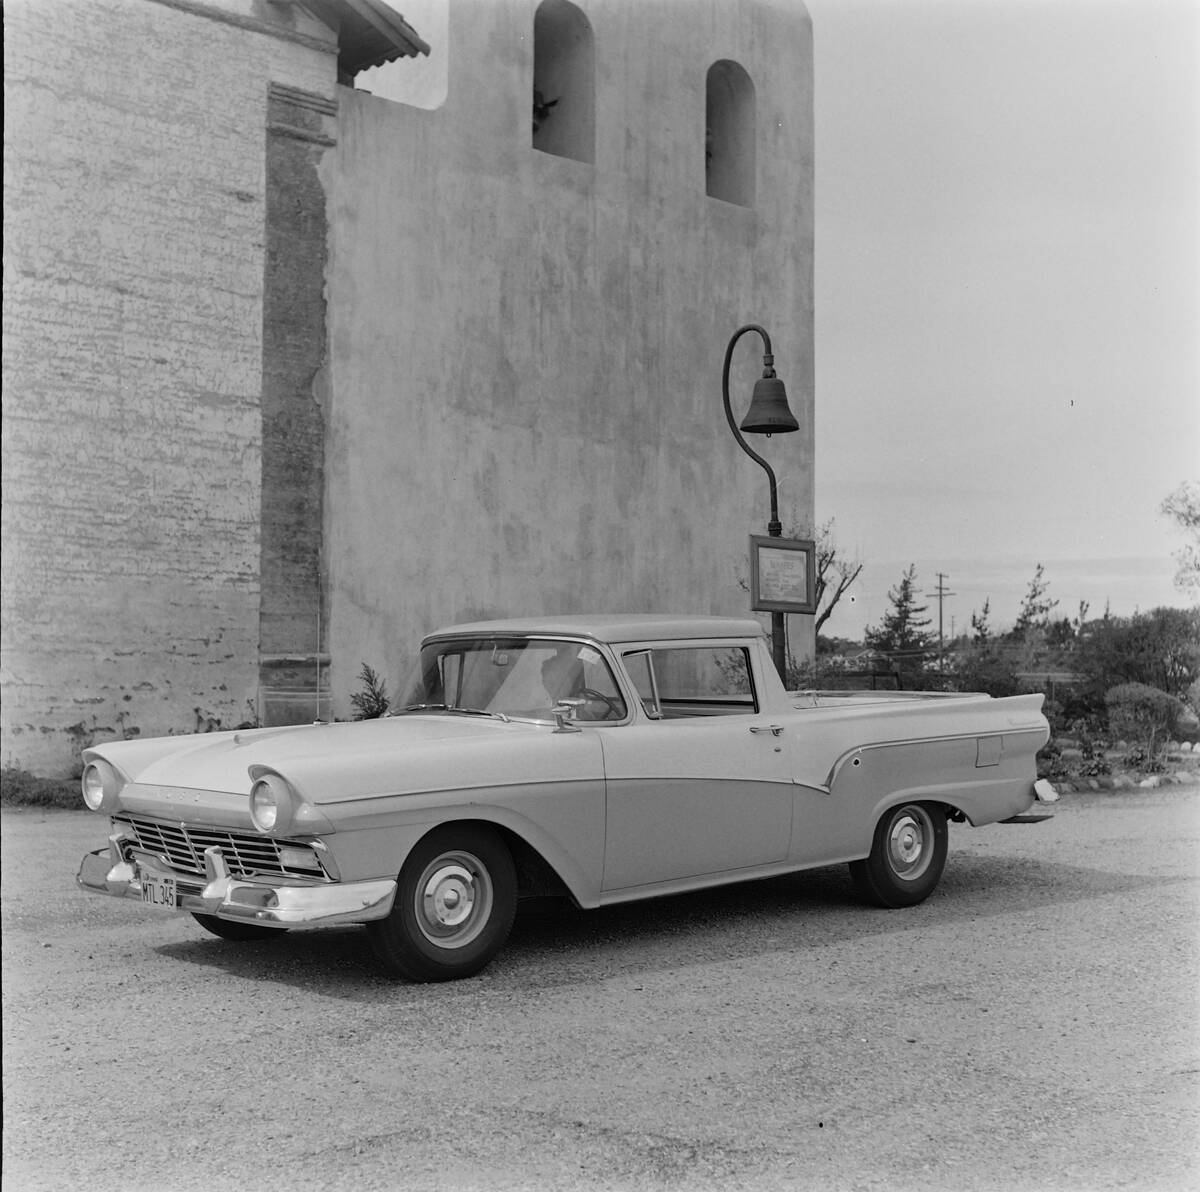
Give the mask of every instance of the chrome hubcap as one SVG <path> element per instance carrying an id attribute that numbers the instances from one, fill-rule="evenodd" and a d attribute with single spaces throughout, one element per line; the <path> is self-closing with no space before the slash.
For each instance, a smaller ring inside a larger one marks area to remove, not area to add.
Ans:
<path id="1" fill-rule="evenodd" d="M 928 813 L 918 806 L 909 805 L 897 812 L 890 827 L 888 838 L 888 859 L 893 872 L 903 880 L 914 880 L 920 877 L 928 867 L 932 856 L 933 826 Z"/>
<path id="2" fill-rule="evenodd" d="M 489 874 L 478 858 L 466 853 L 450 853 L 439 856 L 424 869 L 415 891 L 416 922 L 425 938 L 441 947 L 456 948 L 464 946 L 476 937 L 486 924 L 492 907 L 492 889 Z"/>

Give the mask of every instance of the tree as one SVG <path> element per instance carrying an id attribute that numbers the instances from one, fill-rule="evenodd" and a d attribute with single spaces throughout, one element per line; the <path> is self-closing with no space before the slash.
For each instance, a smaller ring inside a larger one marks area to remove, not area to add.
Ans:
<path id="1" fill-rule="evenodd" d="M 981 612 L 977 614 L 973 610 L 971 616 L 972 644 L 979 646 L 987 645 L 992 639 L 991 627 L 989 623 L 990 611 L 990 597 L 985 599 Z"/>
<path id="2" fill-rule="evenodd" d="M 818 635 L 841 599 L 857 580 L 864 566 L 861 560 L 844 558 L 833 536 L 834 519 L 830 518 L 811 533 L 815 546 L 815 600 L 817 609 L 813 632 Z M 788 537 L 802 539 L 810 537 L 809 527 L 800 525 L 793 512 L 793 523 L 785 530 Z M 738 583 L 744 592 L 749 590 L 749 584 L 744 576 L 738 576 Z"/>
<path id="3" fill-rule="evenodd" d="M 1051 613 L 1059 603 L 1058 599 L 1051 600 L 1047 598 L 1049 583 L 1044 577 L 1044 565 L 1039 561 L 1024 598 L 1014 629 L 1015 634 L 1023 636 L 1032 628 L 1045 631 L 1049 626 Z"/>
<path id="4" fill-rule="evenodd" d="M 1180 698 L 1186 698 L 1190 687 L 1200 676 L 1200 609 L 1157 608 L 1150 612 L 1127 617 L 1106 616 L 1085 626 L 1076 646 L 1073 668 L 1085 678 L 1087 698 L 1096 710 L 1103 707 L 1105 693 L 1114 686 L 1131 683 L 1148 685 Z"/>
<path id="5" fill-rule="evenodd" d="M 860 559 L 849 560 L 841 556 L 833 535 L 834 520 L 830 519 L 819 527 L 815 535 L 816 561 L 816 577 L 815 590 L 817 609 L 814 632 L 819 633 L 840 600 L 859 577 L 864 565 Z"/>
<path id="6" fill-rule="evenodd" d="M 865 642 L 869 647 L 887 654 L 907 684 L 925 668 L 925 660 L 928 652 L 930 620 L 926 616 L 927 606 L 916 604 L 916 565 L 911 563 L 898 584 L 889 591 L 890 610 L 884 616 L 878 627 L 866 629 Z"/>
<path id="7" fill-rule="evenodd" d="M 1037 670 L 1045 664 L 1051 616 L 1060 601 L 1049 599 L 1047 595 L 1049 585 L 1044 575 L 1044 566 L 1040 561 L 1031 580 L 1010 638 L 1020 645 L 1020 660 L 1019 669 L 1027 672 Z"/>
<path id="8" fill-rule="evenodd" d="M 1018 686 L 1017 678 L 1004 644 L 993 635 L 990 624 L 990 599 L 986 599 L 981 612 L 971 614 L 971 641 L 961 650 L 956 652 L 954 659 L 955 685 L 959 691 L 982 691 L 995 696 L 1004 696 L 1016 693 Z"/>
<path id="9" fill-rule="evenodd" d="M 1185 481 L 1164 500 L 1160 508 L 1162 513 L 1172 519 L 1190 539 L 1175 556 L 1178 566 L 1174 584 L 1183 590 L 1200 594 L 1200 481 Z"/>

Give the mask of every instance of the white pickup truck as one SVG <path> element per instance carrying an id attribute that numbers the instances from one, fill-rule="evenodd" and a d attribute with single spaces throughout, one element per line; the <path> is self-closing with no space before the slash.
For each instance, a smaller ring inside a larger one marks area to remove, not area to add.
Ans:
<path id="1" fill-rule="evenodd" d="M 364 922 L 376 954 L 389 971 L 412 980 L 443 980 L 475 974 L 501 950 L 521 896 L 557 893 L 590 908 L 845 862 L 865 899 L 888 908 L 915 905 L 934 891 L 946 862 L 948 822 L 982 825 L 1031 817 L 1030 807 L 1058 799 L 1050 785 L 1036 780 L 1035 755 L 1049 735 L 1040 695 L 786 692 L 756 621 L 726 618 L 625 615 L 497 621 L 449 627 L 426 638 L 404 695 L 382 719 L 115 742 L 84 751 L 83 800 L 112 821 L 108 846 L 84 857 L 78 879 L 82 888 L 192 915 L 204 928 L 228 940 L 262 940 L 289 928 Z"/>

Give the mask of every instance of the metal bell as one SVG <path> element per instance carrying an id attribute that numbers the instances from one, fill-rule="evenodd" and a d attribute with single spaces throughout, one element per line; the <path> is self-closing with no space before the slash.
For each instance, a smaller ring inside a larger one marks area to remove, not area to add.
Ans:
<path id="1" fill-rule="evenodd" d="M 755 384 L 749 409 L 740 427 L 743 432 L 766 434 L 786 433 L 798 431 L 799 425 L 788 404 L 784 383 L 775 374 L 773 368 L 768 366 L 764 371 L 764 375 Z"/>

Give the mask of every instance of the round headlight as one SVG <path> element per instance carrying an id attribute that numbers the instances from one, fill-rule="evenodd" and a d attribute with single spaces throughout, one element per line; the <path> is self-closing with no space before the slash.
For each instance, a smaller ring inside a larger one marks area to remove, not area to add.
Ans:
<path id="1" fill-rule="evenodd" d="M 84 770 L 81 781 L 82 796 L 88 808 L 96 812 L 110 811 L 117 805 L 119 792 L 125 781 L 117 770 L 107 762 L 97 759 L 88 763 Z"/>
<path id="2" fill-rule="evenodd" d="M 267 775 L 255 781 L 250 794 L 250 813 L 253 824 L 261 833 L 285 833 L 290 825 L 294 803 L 291 789 L 283 779 L 275 775 Z"/>

